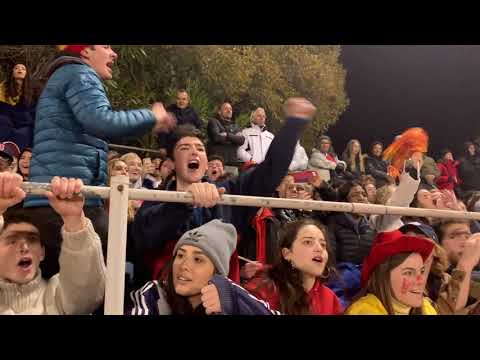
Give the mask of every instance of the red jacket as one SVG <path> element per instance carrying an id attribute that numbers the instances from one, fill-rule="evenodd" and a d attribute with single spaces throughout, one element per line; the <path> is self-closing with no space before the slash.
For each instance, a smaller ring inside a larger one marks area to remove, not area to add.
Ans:
<path id="1" fill-rule="evenodd" d="M 343 313 L 342 307 L 338 298 L 334 293 L 334 292 L 322 284 L 318 279 L 308 294 L 310 303 L 310 315 L 339 315 Z M 271 279 L 266 278 L 265 272 L 253 277 L 242 286 L 256 297 L 267 302 L 272 310 L 280 311 L 280 298 L 278 289 Z"/>
<path id="2" fill-rule="evenodd" d="M 435 179 L 437 187 L 441 190 L 446 189 L 453 191 L 456 186 L 460 184 L 458 176 L 458 171 L 459 161 L 448 160 L 447 162 L 441 162 L 437 163 L 437 167 L 440 172 L 440 176 Z"/>

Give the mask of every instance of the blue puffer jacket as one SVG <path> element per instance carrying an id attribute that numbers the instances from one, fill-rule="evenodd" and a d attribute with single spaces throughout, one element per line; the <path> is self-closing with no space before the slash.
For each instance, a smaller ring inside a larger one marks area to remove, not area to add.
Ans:
<path id="1" fill-rule="evenodd" d="M 39 100 L 37 108 L 32 159 L 30 170 L 30 181 L 47 183 L 55 176 L 79 178 L 87 185 L 101 186 L 107 184 L 107 157 L 108 147 L 106 139 L 136 136 L 149 131 L 155 124 L 154 114 L 148 109 L 128 111 L 113 111 L 100 78 L 92 68 L 76 57 L 60 57 L 52 63 L 49 74 L 51 74 Z M 30 197 L 25 202 L 25 207 L 47 206 L 48 202 L 46 198 Z M 100 199 L 87 199 L 87 205 L 91 206 L 100 204 Z"/>

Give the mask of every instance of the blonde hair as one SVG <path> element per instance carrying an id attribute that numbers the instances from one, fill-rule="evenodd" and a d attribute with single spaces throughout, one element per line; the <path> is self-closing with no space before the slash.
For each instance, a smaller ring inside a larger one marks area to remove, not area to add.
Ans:
<path id="1" fill-rule="evenodd" d="M 360 149 L 358 154 L 359 162 L 360 172 L 365 173 L 364 155 L 362 154 L 362 150 L 360 141 L 356 139 L 353 139 L 348 142 L 346 151 L 346 155 L 345 160 L 347 160 L 349 169 L 352 171 L 355 171 L 356 165 L 356 157 L 353 153 L 352 149 L 354 143 L 358 143 Z"/>
<path id="2" fill-rule="evenodd" d="M 108 184 L 110 187 L 110 180 L 112 176 L 113 171 L 115 167 L 116 163 L 120 161 L 125 163 L 125 161 L 120 158 L 114 158 L 108 162 Z"/>
<path id="3" fill-rule="evenodd" d="M 142 160 L 138 154 L 132 152 L 130 153 L 129 153 L 122 155 L 119 159 L 126 163 L 134 158 L 138 159 L 141 163 L 142 161 Z"/>
<path id="4" fill-rule="evenodd" d="M 110 187 L 110 183 L 112 175 L 113 170 L 116 164 L 116 163 L 120 161 L 125 163 L 126 165 L 126 160 L 123 160 L 123 155 L 122 158 L 115 158 L 109 161 L 108 164 L 108 184 Z M 128 221 L 129 223 L 133 222 L 135 214 L 135 209 L 132 201 L 129 201 L 128 210 Z M 106 200 L 105 204 L 107 209 L 109 205 L 109 200 Z M 128 153 L 130 154 L 125 154 L 124 156 L 131 154 L 139 156 L 133 153 Z"/>
<path id="5" fill-rule="evenodd" d="M 438 276 L 443 276 L 443 274 L 447 271 L 450 266 L 450 265 L 447 254 L 445 249 L 436 243 L 434 243 L 434 256 L 431 269 L 430 268 L 430 272 Z"/>

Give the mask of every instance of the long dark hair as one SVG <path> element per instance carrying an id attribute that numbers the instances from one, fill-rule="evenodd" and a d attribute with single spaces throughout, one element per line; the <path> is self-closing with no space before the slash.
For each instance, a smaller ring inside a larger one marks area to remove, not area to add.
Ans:
<path id="1" fill-rule="evenodd" d="M 26 65 L 20 62 L 16 62 L 10 69 L 9 75 L 5 83 L 5 94 L 7 98 L 14 98 L 20 95 L 19 103 L 28 107 L 33 106 L 34 102 L 34 93 L 32 84 L 30 78 L 30 72 Z M 22 87 L 20 93 L 17 92 L 16 83 L 13 75 L 13 71 L 16 65 L 21 65 L 19 64 L 26 66 L 26 75 L 22 83 Z"/>
<path id="2" fill-rule="evenodd" d="M 352 304 L 361 298 L 368 294 L 375 295 L 380 301 L 389 315 L 395 315 L 392 302 L 393 296 L 393 291 L 391 286 L 390 275 L 392 270 L 402 264 L 412 253 L 400 253 L 389 258 L 384 262 L 376 267 L 374 271 L 371 274 L 367 284 L 359 293 L 355 298 Z M 412 308 L 409 315 L 422 315 L 422 308 Z"/>
<path id="3" fill-rule="evenodd" d="M 173 264 L 176 253 L 173 258 L 167 264 L 161 274 L 158 280 L 162 289 L 165 291 L 167 303 L 169 304 L 171 311 L 173 315 L 205 315 L 205 309 L 202 304 L 201 304 L 194 309 L 188 299 L 189 298 L 176 294 L 173 279 Z"/>
<path id="4" fill-rule="evenodd" d="M 18 166 L 17 173 L 21 175 L 24 179 L 24 181 L 27 175 L 27 179 L 28 178 L 27 174 L 23 174 L 21 171 L 20 166 L 20 161 L 24 153 L 29 152 L 32 154 L 32 149 L 30 148 L 25 148 L 20 154 L 18 158 Z"/>
<path id="5" fill-rule="evenodd" d="M 334 271 L 334 266 L 329 245 L 328 232 L 324 225 L 312 219 L 308 218 L 286 224 L 281 231 L 281 236 L 277 253 L 277 259 L 274 266 L 268 271 L 267 275 L 274 283 L 278 291 L 280 299 L 280 311 L 285 314 L 292 315 L 301 315 L 310 314 L 310 307 L 308 295 L 303 286 L 303 280 L 301 271 L 294 269 L 288 261 L 283 258 L 282 253 L 283 248 L 291 249 L 294 242 L 300 230 L 307 225 L 313 225 L 319 228 L 322 232 L 327 243 L 327 251 L 329 255 L 328 261 L 325 270 L 327 274 L 321 278 L 325 282 Z"/>

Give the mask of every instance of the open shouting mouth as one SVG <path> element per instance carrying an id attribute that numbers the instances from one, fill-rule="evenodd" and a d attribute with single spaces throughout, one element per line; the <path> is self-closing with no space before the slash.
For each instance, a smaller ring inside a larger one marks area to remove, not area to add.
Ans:
<path id="1" fill-rule="evenodd" d="M 189 161 L 188 165 L 188 169 L 193 170 L 198 170 L 200 165 L 199 161 L 197 160 L 192 160 L 190 161 Z"/>
<path id="2" fill-rule="evenodd" d="M 18 263 L 17 264 L 18 267 L 24 272 L 29 272 L 31 269 L 33 265 L 33 262 L 31 258 L 29 257 L 22 257 Z"/>

